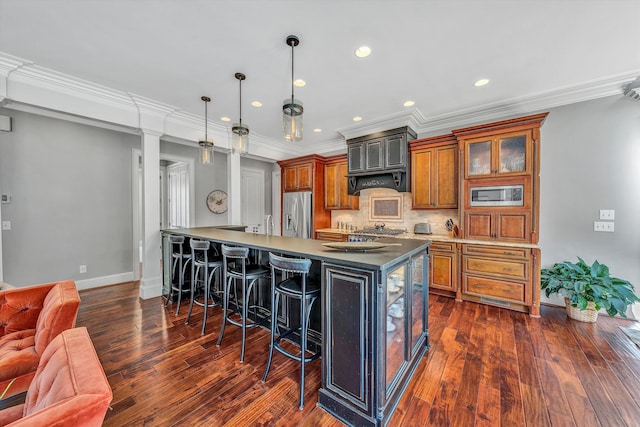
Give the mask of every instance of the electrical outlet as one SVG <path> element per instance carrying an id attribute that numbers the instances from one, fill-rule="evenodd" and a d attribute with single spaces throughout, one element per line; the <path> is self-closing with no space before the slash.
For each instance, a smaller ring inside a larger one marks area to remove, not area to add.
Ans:
<path id="1" fill-rule="evenodd" d="M 614 232 L 614 222 L 603 222 L 595 221 L 594 224 L 594 231 L 597 232 Z"/>
<path id="2" fill-rule="evenodd" d="M 87 272 L 87 268 L 86 265 L 80 265 L 79 270 L 80 273 L 85 273 Z"/>
<path id="3" fill-rule="evenodd" d="M 2 230 L 11 230 L 11 222 L 9 221 L 2 221 Z"/>
<path id="4" fill-rule="evenodd" d="M 614 220 L 615 218 L 615 210 L 600 210 L 599 213 L 599 219 L 604 220 Z"/>

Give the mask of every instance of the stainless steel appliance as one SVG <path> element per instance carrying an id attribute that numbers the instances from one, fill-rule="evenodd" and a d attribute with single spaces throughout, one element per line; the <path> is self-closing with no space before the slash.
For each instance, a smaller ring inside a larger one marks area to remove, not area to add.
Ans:
<path id="1" fill-rule="evenodd" d="M 428 223 L 416 223 L 414 226 L 414 234 L 432 234 L 431 231 L 430 224 Z"/>
<path id="2" fill-rule="evenodd" d="M 288 192 L 283 194 L 283 228 L 282 235 L 287 237 L 312 238 L 312 192 Z"/>
<path id="3" fill-rule="evenodd" d="M 524 206 L 524 185 L 520 184 L 518 185 L 490 186 L 482 187 L 470 187 L 470 206 Z"/>

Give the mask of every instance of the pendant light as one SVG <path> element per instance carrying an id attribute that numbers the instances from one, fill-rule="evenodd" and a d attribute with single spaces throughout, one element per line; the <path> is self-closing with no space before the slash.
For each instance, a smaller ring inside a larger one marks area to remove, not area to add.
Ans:
<path id="1" fill-rule="evenodd" d="M 246 79 L 246 76 L 242 73 L 235 73 L 235 77 L 239 82 L 239 123 L 233 123 L 232 130 L 233 135 L 232 140 L 232 146 L 234 151 L 240 153 L 240 155 L 245 155 L 248 153 L 249 135 L 249 127 L 242 124 L 242 81 Z"/>
<path id="2" fill-rule="evenodd" d="M 213 163 L 214 149 L 214 144 L 213 139 L 208 139 L 207 128 L 208 124 L 207 115 L 207 104 L 212 100 L 206 96 L 202 96 L 201 99 L 205 104 L 205 135 L 204 139 L 199 139 L 199 160 L 200 164 L 205 165 L 209 165 Z"/>
<path id="3" fill-rule="evenodd" d="M 287 45 L 291 46 L 291 98 L 284 99 L 283 106 L 283 124 L 284 138 L 287 140 L 292 142 L 301 141 L 303 137 L 303 123 L 302 118 L 303 110 L 303 106 L 301 101 L 294 98 L 294 47 L 298 45 L 299 41 L 298 37 L 294 35 L 289 35 L 286 40 Z"/>

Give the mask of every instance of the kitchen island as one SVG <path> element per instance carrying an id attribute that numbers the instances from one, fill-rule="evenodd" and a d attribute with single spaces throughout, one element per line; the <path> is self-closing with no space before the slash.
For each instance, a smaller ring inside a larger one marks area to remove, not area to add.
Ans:
<path id="1" fill-rule="evenodd" d="M 381 426 L 386 424 L 412 376 L 419 361 L 428 347 L 428 258 L 429 242 L 416 240 L 380 239 L 380 243 L 395 244 L 366 252 L 347 252 L 326 247 L 322 241 L 237 232 L 213 227 L 194 228 L 164 230 L 163 235 L 176 234 L 198 239 L 208 240 L 214 243 L 249 247 L 257 252 L 309 258 L 320 267 L 321 289 L 321 313 L 322 385 L 319 394 L 318 405 L 349 425 Z"/>

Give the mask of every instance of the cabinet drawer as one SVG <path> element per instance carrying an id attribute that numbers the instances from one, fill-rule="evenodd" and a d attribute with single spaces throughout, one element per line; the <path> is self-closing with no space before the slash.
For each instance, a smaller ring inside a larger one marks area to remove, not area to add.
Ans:
<path id="1" fill-rule="evenodd" d="M 493 297 L 505 300 L 522 303 L 529 303 L 526 300 L 525 283 L 508 282 L 495 280 L 471 275 L 463 274 L 463 292 L 482 297 Z"/>
<path id="2" fill-rule="evenodd" d="M 316 232 L 316 239 L 318 240 L 335 241 L 339 242 L 346 241 L 348 236 L 344 234 L 340 233 L 324 232 Z"/>
<path id="3" fill-rule="evenodd" d="M 481 258 L 469 256 L 463 256 L 463 272 L 468 273 L 475 273 L 495 276 L 500 277 L 505 277 L 513 279 L 528 280 L 529 278 L 529 261 L 522 261 L 502 259 L 497 259 Z"/>
<path id="4" fill-rule="evenodd" d="M 514 258 L 529 259 L 530 253 L 530 249 L 522 248 L 507 247 L 484 245 L 477 245 L 465 244 L 463 247 L 463 254 L 468 255 L 496 256 Z"/>
<path id="5" fill-rule="evenodd" d="M 454 252 L 455 244 L 456 243 L 436 242 L 432 242 L 430 246 L 430 250 L 433 251 L 450 252 Z"/>

